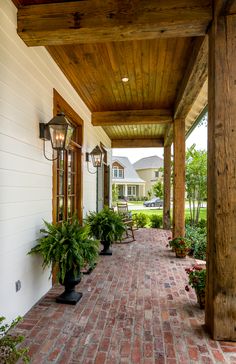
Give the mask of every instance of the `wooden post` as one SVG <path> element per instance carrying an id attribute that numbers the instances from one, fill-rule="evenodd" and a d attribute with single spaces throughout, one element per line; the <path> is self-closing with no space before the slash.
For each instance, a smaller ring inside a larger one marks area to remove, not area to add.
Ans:
<path id="1" fill-rule="evenodd" d="M 207 261 L 207 277 L 206 310 L 205 315 L 206 325 L 214 340 L 229 340 L 236 341 L 236 60 L 236 15 L 216 16 L 209 32 L 209 94 L 208 98 L 209 108 L 208 135 L 208 238 Z"/>
<path id="2" fill-rule="evenodd" d="M 163 228 L 166 229 L 170 229 L 171 225 L 170 220 L 170 200 L 171 180 L 171 146 L 165 146 L 164 149 L 164 196 L 163 217 Z"/>
<path id="3" fill-rule="evenodd" d="M 174 170 L 173 205 L 173 237 L 181 236 L 185 236 L 185 123 L 183 119 L 175 119 L 174 122 Z"/>

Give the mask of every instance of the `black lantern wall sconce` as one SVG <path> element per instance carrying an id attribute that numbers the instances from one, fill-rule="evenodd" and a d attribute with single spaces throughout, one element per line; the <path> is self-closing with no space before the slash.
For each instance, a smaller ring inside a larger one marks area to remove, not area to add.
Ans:
<path id="1" fill-rule="evenodd" d="M 74 128 L 66 117 L 64 113 L 60 112 L 47 123 L 48 124 L 43 123 L 39 123 L 39 130 L 40 134 L 39 136 L 44 142 L 44 150 L 43 148 L 45 158 L 51 161 L 58 159 L 58 153 L 59 151 L 68 149 L 74 130 Z M 51 159 L 46 156 L 45 149 L 45 141 L 48 141 L 51 140 L 52 149 L 57 151 L 57 157 Z"/>
<path id="2" fill-rule="evenodd" d="M 92 174 L 96 174 L 96 212 L 98 212 L 98 182 L 99 184 L 98 175 L 98 168 L 101 167 L 104 162 L 104 153 L 102 149 L 97 145 L 89 154 L 87 151 L 86 156 L 87 168 L 89 173 Z M 91 161 L 94 168 L 96 168 L 96 172 L 92 172 L 89 170 L 89 166 L 90 158 L 91 156 Z"/>
<path id="3" fill-rule="evenodd" d="M 91 158 L 92 164 L 94 168 L 96 168 L 101 167 L 103 163 L 104 153 L 101 148 L 97 145 L 89 154 L 87 151 L 86 156 L 86 162 L 90 162 L 90 156 Z M 89 172 L 91 173 L 90 170 Z"/>

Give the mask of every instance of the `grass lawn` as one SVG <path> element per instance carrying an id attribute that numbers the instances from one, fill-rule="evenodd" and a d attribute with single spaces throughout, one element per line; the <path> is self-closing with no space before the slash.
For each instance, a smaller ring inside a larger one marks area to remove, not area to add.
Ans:
<path id="1" fill-rule="evenodd" d="M 133 207 L 131 206 L 133 205 L 143 205 L 143 202 L 145 201 L 130 201 L 128 202 L 129 206 Z"/>
<path id="2" fill-rule="evenodd" d="M 156 214 L 162 216 L 163 212 L 163 210 L 161 209 L 148 209 L 148 208 L 140 210 L 132 210 L 132 206 L 130 206 L 129 210 L 132 211 L 132 214 L 139 213 L 141 212 L 147 214 L 149 216 L 153 214 Z M 206 220 L 206 215 L 207 209 L 205 208 L 201 208 L 200 213 L 200 220 L 201 218 Z M 190 215 L 190 210 L 191 209 L 187 208 L 185 210 L 185 218 L 189 217 Z M 171 210 L 171 214 L 172 216 L 172 212 Z"/>

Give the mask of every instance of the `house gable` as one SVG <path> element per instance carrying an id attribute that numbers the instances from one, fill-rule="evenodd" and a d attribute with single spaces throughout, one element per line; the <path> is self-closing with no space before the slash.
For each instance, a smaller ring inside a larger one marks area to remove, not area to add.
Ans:
<path id="1" fill-rule="evenodd" d="M 124 170 L 124 166 L 123 166 L 119 163 L 117 161 L 113 162 L 112 167 L 112 168 L 116 168 Z"/>

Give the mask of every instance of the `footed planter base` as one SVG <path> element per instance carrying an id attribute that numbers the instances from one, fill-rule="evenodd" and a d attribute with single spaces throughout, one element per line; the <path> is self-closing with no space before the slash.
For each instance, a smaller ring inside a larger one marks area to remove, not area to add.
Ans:
<path id="1" fill-rule="evenodd" d="M 66 273 L 65 278 L 63 283 L 60 281 L 61 284 L 65 286 L 65 289 L 63 293 L 56 298 L 56 302 L 59 303 L 75 305 L 81 298 L 82 297 L 82 293 L 78 292 L 75 291 L 75 287 L 81 280 L 80 272 L 78 272 L 78 276 L 74 277 L 73 273 L 70 271 Z"/>
<path id="2" fill-rule="evenodd" d="M 104 250 L 106 249 L 100 250 L 102 251 L 98 254 L 101 255 L 107 255 L 111 256 L 112 254 L 112 250 L 108 248 L 109 249 Z"/>
<path id="3" fill-rule="evenodd" d="M 63 293 L 56 298 L 56 302 L 59 303 L 75 305 L 82 297 L 83 294 L 82 293 L 73 291 L 69 292 L 64 291 Z"/>
<path id="4" fill-rule="evenodd" d="M 110 248 L 110 243 L 103 241 L 101 243 L 103 246 L 104 247 L 99 254 L 102 255 L 107 255 L 111 256 L 112 254 L 112 250 Z"/>

